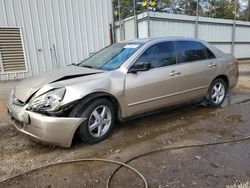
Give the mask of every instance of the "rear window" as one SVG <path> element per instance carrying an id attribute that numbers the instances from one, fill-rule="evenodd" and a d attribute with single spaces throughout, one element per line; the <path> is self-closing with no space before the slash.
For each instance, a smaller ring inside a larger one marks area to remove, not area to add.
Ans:
<path id="1" fill-rule="evenodd" d="M 178 62 L 180 63 L 196 61 L 201 60 L 207 59 L 206 50 L 206 48 L 202 43 L 194 41 L 176 41 L 175 43 L 178 51 Z"/>

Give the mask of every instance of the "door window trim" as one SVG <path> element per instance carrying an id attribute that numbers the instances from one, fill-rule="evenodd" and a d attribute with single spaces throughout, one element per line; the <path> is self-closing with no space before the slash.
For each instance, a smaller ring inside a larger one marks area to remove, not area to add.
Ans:
<path id="1" fill-rule="evenodd" d="M 203 44 L 206 48 L 205 52 L 206 54 L 207 60 L 211 60 L 216 59 L 216 57 L 212 50 L 207 47 L 207 46 Z M 209 50 L 212 54 L 214 57 L 212 58 L 208 58 L 207 50 Z"/>
<path id="2" fill-rule="evenodd" d="M 178 60 L 177 56 L 178 58 L 177 50 L 175 45 L 175 41 L 173 40 L 167 40 L 165 41 L 160 41 L 160 42 L 158 41 L 151 44 L 144 49 L 133 61 L 128 67 L 127 70 L 127 74 L 131 74 L 129 72 L 131 68 L 136 62 L 143 53 L 147 50 L 154 45 L 166 42 L 172 42 L 173 44 L 174 49 L 175 53 L 175 55 L 176 63 L 171 65 L 164 66 L 151 69 L 148 71 L 155 69 L 167 67 L 174 66 L 178 65 Z"/>
<path id="3" fill-rule="evenodd" d="M 202 62 L 205 61 L 213 59 L 216 59 L 216 57 L 212 51 L 205 45 L 201 42 L 197 41 L 187 40 L 176 40 L 178 41 L 174 41 L 175 46 L 177 53 L 177 64 L 182 65 L 180 64 L 185 64 L 194 63 L 200 61 Z M 205 47 L 209 49 L 214 56 L 215 58 L 208 59 L 210 58 L 208 58 L 206 50 L 204 49 L 205 54 L 206 58 L 206 59 L 197 60 L 185 62 L 181 62 L 178 60 L 182 59 L 180 57 L 180 52 L 178 48 L 177 47 L 176 42 L 184 42 L 182 41 L 186 42 L 184 41 L 189 42 L 196 42 L 201 44 Z"/>

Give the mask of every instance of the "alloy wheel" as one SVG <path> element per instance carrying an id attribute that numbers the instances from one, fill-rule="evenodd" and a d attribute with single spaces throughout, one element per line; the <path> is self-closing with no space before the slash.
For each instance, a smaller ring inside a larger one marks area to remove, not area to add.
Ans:
<path id="1" fill-rule="evenodd" d="M 109 107 L 105 105 L 101 105 L 94 109 L 90 116 L 88 124 L 88 128 L 91 135 L 96 138 L 100 138 L 101 137 L 107 133 L 111 125 L 112 120 L 112 116 L 111 111 Z"/>
<path id="2" fill-rule="evenodd" d="M 224 87 L 223 83 L 219 82 L 217 83 L 213 86 L 213 88 L 211 94 L 212 101 L 216 104 L 220 104 L 223 100 L 225 96 L 226 91 L 225 90 L 225 85 Z"/>

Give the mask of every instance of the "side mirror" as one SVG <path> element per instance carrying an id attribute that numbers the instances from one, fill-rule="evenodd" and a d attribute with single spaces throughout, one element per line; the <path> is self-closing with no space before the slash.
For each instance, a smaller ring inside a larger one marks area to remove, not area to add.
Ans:
<path id="1" fill-rule="evenodd" d="M 129 73 L 136 73 L 140 71 L 146 71 L 151 69 L 151 63 L 147 62 L 141 62 L 137 63 L 130 68 Z"/>

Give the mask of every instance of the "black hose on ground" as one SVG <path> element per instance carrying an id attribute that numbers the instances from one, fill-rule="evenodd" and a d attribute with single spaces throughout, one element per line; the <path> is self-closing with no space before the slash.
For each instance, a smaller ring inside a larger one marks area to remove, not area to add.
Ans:
<path id="1" fill-rule="evenodd" d="M 144 176 L 137 170 L 131 166 L 127 164 L 117 161 L 107 159 L 93 158 L 85 158 L 81 159 L 77 159 L 64 161 L 58 162 L 56 162 L 43 166 L 27 171 L 14 176 L 9 178 L 2 181 L 0 181 L 0 185 L 8 182 L 17 178 L 28 174 L 36 171 L 44 169 L 50 167 L 58 165 L 68 164 L 72 163 L 83 162 L 91 161 L 91 162 L 95 161 L 100 162 L 105 162 L 114 164 L 122 166 L 127 168 L 131 170 L 135 173 L 143 180 L 145 187 L 146 188 L 148 188 L 148 184 Z"/>
<path id="2" fill-rule="evenodd" d="M 168 148 L 152 151 L 136 156 L 130 159 L 123 163 L 123 162 L 116 161 L 107 159 L 91 158 L 87 158 L 71 160 L 59 162 L 55 162 L 44 166 L 33 169 L 9 178 L 0 182 L 0 184 L 3 184 L 22 176 L 36 171 L 41 170 L 45 168 L 54 166 L 73 163 L 91 161 L 95 161 L 106 162 L 115 164 L 120 165 L 109 177 L 106 183 L 106 188 L 110 188 L 111 181 L 114 176 L 122 167 L 126 167 L 134 172 L 143 180 L 145 188 L 148 188 L 148 184 L 145 177 L 136 169 L 126 163 L 128 163 L 142 157 L 160 152 L 167 151 L 183 149 L 189 148 L 200 147 L 210 146 L 226 144 L 231 143 L 235 143 L 248 140 L 250 139 L 250 135 L 242 138 L 229 140 L 222 141 L 209 143 L 199 144 L 180 146 L 179 146 Z"/>
<path id="3" fill-rule="evenodd" d="M 212 146 L 226 144 L 231 143 L 235 143 L 245 141 L 250 139 L 250 136 L 247 136 L 242 138 L 236 139 L 228 140 L 216 142 L 200 144 L 189 145 L 179 146 L 169 148 L 161 149 L 153 151 L 148 152 L 134 157 L 130 159 L 123 163 L 128 164 L 130 162 L 142 157 L 153 154 L 165 151 L 169 151 L 174 150 L 184 149 L 198 147 Z M 114 176 L 123 166 L 119 166 L 111 175 L 108 179 L 106 183 L 106 188 L 109 188 L 111 183 L 111 181 Z"/>

